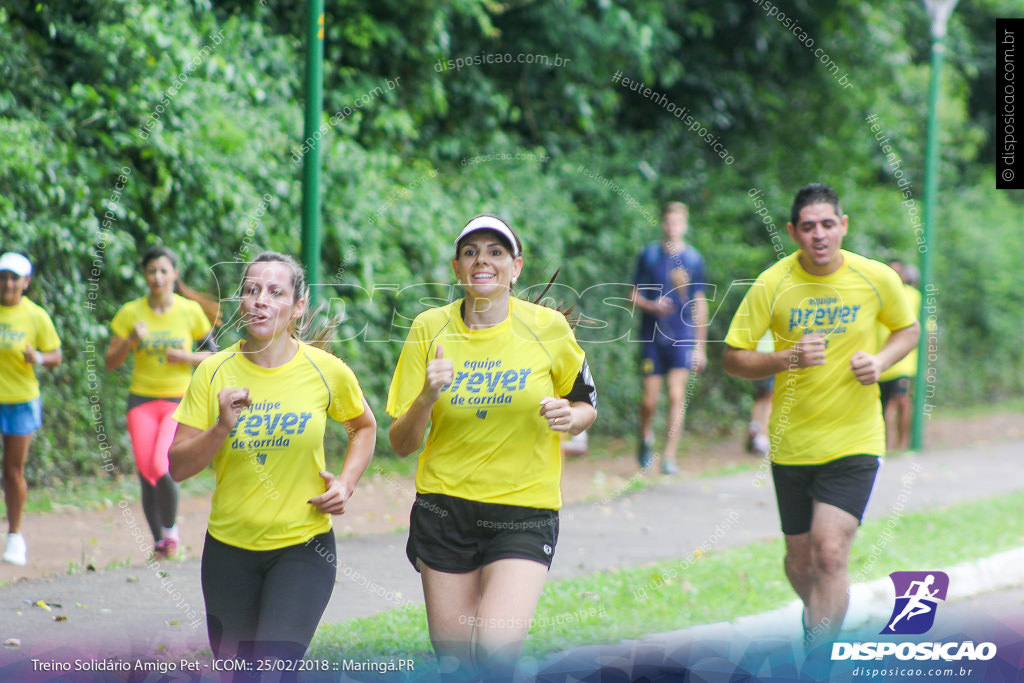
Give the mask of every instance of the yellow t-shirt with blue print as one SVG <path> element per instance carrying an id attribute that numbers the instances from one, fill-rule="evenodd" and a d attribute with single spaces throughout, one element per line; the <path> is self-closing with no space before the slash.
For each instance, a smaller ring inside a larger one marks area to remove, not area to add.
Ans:
<path id="1" fill-rule="evenodd" d="M 0 306 L 0 403 L 5 404 L 25 403 L 41 396 L 34 366 L 25 361 L 24 352 L 28 345 L 40 351 L 49 352 L 60 347 L 61 343 L 51 319 L 42 308 L 23 296 L 16 306 Z"/>
<path id="2" fill-rule="evenodd" d="M 915 377 L 917 373 L 918 352 L 916 345 L 905 357 L 894 364 L 882 374 L 879 381 L 888 381 L 902 377 Z M 911 309 L 916 317 L 921 309 L 922 296 L 920 291 L 908 284 L 904 284 L 904 291 Z M 883 325 L 879 325 L 879 338 L 878 347 L 880 350 L 890 335 L 890 330 Z"/>
<path id="3" fill-rule="evenodd" d="M 325 469 L 324 436 L 327 416 L 342 422 L 357 418 L 364 412 L 363 395 L 355 375 L 347 365 L 335 356 L 300 342 L 295 356 L 281 367 L 266 369 L 249 361 L 238 343 L 206 359 L 198 366 L 185 395 L 173 416 L 178 422 L 204 431 L 215 424 L 219 416 L 218 392 L 226 388 L 248 388 L 251 405 L 242 412 L 234 428 L 211 462 L 217 478 L 208 527 L 210 535 L 223 543 L 250 550 L 271 550 L 299 544 L 331 528 L 331 517 L 307 502 L 325 491 L 325 483 L 318 473 Z"/>
<path id="4" fill-rule="evenodd" d="M 462 300 L 423 312 L 414 319 L 397 365 L 388 395 L 387 412 L 394 418 L 406 413 L 423 388 L 427 363 L 435 357 L 438 343 L 442 345 L 444 357 L 454 361 L 454 381 L 442 391 L 432 410 L 430 430 L 418 463 L 415 488 L 421 493 L 438 493 L 476 501 L 557 510 L 562 504 L 560 488 L 561 460 L 558 433 L 551 430 L 539 411 L 542 398 L 568 395 L 583 367 L 585 356 L 562 313 L 512 297 L 508 316 L 502 323 L 487 329 L 469 330 L 460 313 Z"/>
<path id="5" fill-rule="evenodd" d="M 785 257 L 761 274 L 746 294 L 733 319 L 725 343 L 734 348 L 754 350 L 765 329 L 771 329 L 777 351 L 791 348 L 804 334 L 819 333 L 826 337 L 825 365 L 790 369 L 776 375 L 770 429 L 772 461 L 787 465 L 819 464 L 853 454 L 885 455 L 885 437 L 877 384 L 860 385 L 849 366 L 852 355 L 861 350 L 871 353 L 877 352 L 877 323 L 895 331 L 910 326 L 915 320 L 898 275 L 885 264 L 842 250 L 843 264 L 836 272 L 826 276 L 813 276 L 799 265 L 798 252 Z"/>
<path id="6" fill-rule="evenodd" d="M 167 361 L 166 352 L 170 347 L 192 352 L 195 342 L 201 340 L 209 333 L 212 326 L 197 302 L 175 294 L 171 308 L 161 314 L 154 313 L 145 296 L 124 304 L 111 322 L 111 328 L 117 336 L 128 339 L 137 323 L 142 322 L 147 326 L 147 336 L 136 344 L 132 350 L 134 361 L 130 392 L 137 395 L 158 398 L 176 398 L 182 396 L 188 386 L 193 367 L 188 363 L 172 363 Z"/>

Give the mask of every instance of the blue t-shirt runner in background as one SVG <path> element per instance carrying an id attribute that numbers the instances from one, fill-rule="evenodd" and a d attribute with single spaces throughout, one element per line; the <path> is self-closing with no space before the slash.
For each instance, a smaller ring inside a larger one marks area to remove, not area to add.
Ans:
<path id="1" fill-rule="evenodd" d="M 642 316 L 641 335 L 642 341 L 691 341 L 695 339 L 693 298 L 706 290 L 704 259 L 694 247 L 686 245 L 681 252 L 670 254 L 664 248 L 661 242 L 651 242 L 640 252 L 633 282 L 642 297 L 652 301 L 666 296 L 676 305 L 676 309 L 669 314 L 657 317 L 644 312 Z M 654 338 L 657 331 L 659 339 Z"/>

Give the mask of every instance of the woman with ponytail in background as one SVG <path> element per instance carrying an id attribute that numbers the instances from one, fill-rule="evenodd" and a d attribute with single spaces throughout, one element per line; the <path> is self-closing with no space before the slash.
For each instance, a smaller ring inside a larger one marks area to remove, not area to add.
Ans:
<path id="1" fill-rule="evenodd" d="M 177 258 L 170 249 L 156 245 L 145 252 L 141 263 L 149 291 L 148 295 L 127 303 L 118 311 L 111 324 L 113 335 L 106 356 L 106 368 L 113 371 L 124 362 L 130 353 L 135 357 L 128 400 L 127 423 L 142 490 L 142 506 L 154 540 L 154 556 L 161 558 L 175 558 L 180 543 L 176 522 L 178 499 L 178 486 L 168 473 L 168 452 L 176 427 L 172 414 L 188 386 L 193 367 L 216 350 L 211 336 L 212 322 L 217 321 L 217 305 L 178 282 Z"/>

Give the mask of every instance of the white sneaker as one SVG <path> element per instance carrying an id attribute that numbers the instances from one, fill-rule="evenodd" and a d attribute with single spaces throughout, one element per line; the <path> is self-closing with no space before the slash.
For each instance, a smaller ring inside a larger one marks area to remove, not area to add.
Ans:
<path id="1" fill-rule="evenodd" d="M 759 434 L 753 437 L 752 448 L 755 454 L 764 455 L 769 454 L 770 446 L 769 436 L 763 434 Z"/>
<path id="2" fill-rule="evenodd" d="M 23 535 L 19 533 L 9 533 L 7 536 L 6 547 L 3 556 L 3 561 L 12 564 L 22 566 L 26 565 L 27 561 L 27 546 Z"/>

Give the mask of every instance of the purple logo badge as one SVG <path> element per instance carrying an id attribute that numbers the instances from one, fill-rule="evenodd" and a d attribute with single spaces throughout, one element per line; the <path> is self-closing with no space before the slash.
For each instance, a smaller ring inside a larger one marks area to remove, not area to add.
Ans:
<path id="1" fill-rule="evenodd" d="M 940 571 L 899 571 L 889 574 L 895 588 L 896 599 L 893 610 L 886 626 L 880 633 L 885 634 L 917 635 L 926 633 L 933 625 L 938 602 L 946 599 L 949 582 L 948 575 Z"/>

